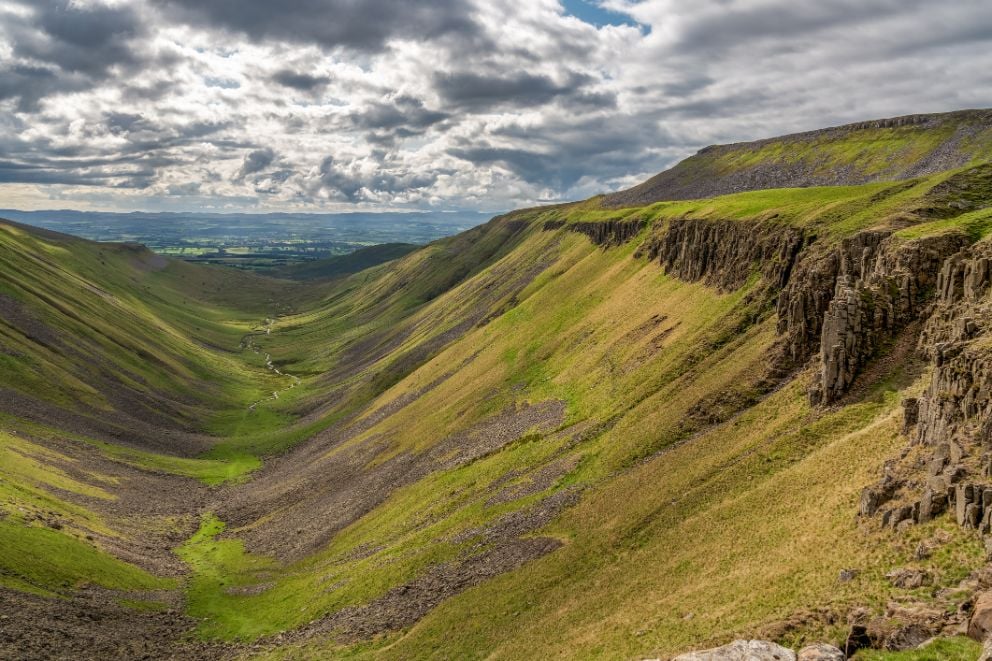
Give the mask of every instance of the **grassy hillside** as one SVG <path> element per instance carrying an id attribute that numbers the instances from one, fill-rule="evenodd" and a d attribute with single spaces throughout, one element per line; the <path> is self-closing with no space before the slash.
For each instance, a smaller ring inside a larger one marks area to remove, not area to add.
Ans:
<path id="1" fill-rule="evenodd" d="M 970 596 L 958 585 L 986 562 L 980 537 L 945 517 L 896 530 L 857 516 L 861 494 L 907 446 L 902 401 L 923 392 L 934 366 L 914 351 L 920 324 L 896 327 L 866 360 L 849 392 L 829 406 L 813 405 L 807 392 L 820 370 L 818 345 L 794 361 L 783 360 L 782 279 L 796 278 L 871 232 L 899 255 L 940 235 L 981 246 L 992 229 L 992 169 L 983 163 L 910 178 L 901 170 L 862 185 L 786 188 L 612 209 L 602 200 L 516 212 L 368 269 L 319 283 L 291 282 L 167 261 L 133 246 L 101 245 L 0 223 L 0 357 L 6 369 L 0 406 L 0 545 L 0 590 L 34 599 L 101 600 L 142 621 L 155 609 L 175 608 L 159 650 L 209 658 L 229 654 L 266 658 L 632 658 L 662 656 L 743 636 L 764 636 L 789 644 L 846 637 L 850 613 L 891 620 L 892 605 L 952 612 Z M 929 585 L 898 588 L 885 574 L 903 567 L 927 570 Z M 782 264 L 751 247 L 797 245 Z M 29 636 L 33 624 L 25 618 L 14 623 Z"/>
<path id="2" fill-rule="evenodd" d="M 341 532 L 325 550 L 285 566 L 283 580 L 266 573 L 264 594 L 212 603 L 216 635 L 251 636 L 268 631 L 277 609 L 283 618 L 279 626 L 304 626 L 322 612 L 382 599 L 394 585 L 414 584 L 426 565 L 444 564 L 489 544 L 498 548 L 500 522 L 524 517 L 561 493 L 582 492 L 581 500 L 552 525 L 531 531 L 563 542 L 559 550 L 444 603 L 405 635 L 387 634 L 371 648 L 329 646 L 337 654 L 519 658 L 561 655 L 571 658 L 622 658 L 675 651 L 752 630 L 815 608 L 840 614 L 859 604 L 878 609 L 898 594 L 883 576 L 891 568 L 912 563 L 915 543 L 933 533 L 936 523 L 904 539 L 860 529 L 853 517 L 859 492 L 906 441 L 898 432 L 901 394 L 912 390 L 919 373 L 908 367 L 881 373 L 859 399 L 837 410 L 811 410 L 805 395 L 808 371 L 766 395 L 767 355 L 775 340 L 772 310 L 753 309 L 758 281 L 727 295 L 664 275 L 656 265 L 634 257 L 640 241 L 603 250 L 576 233 L 535 231 L 550 219 L 586 223 L 598 210 L 581 207 L 527 213 L 531 228 L 525 243 L 490 269 L 518 270 L 552 245 L 559 256 L 519 295 L 514 308 L 471 333 L 385 394 L 385 403 L 418 395 L 395 414 L 345 441 L 353 448 L 370 439 L 389 439 L 377 462 L 404 452 L 422 452 L 439 439 L 519 401 L 567 403 L 557 431 L 530 433 L 492 456 L 395 491 L 385 503 Z M 920 215 L 948 174 L 904 184 L 743 194 L 706 202 L 658 205 L 629 212 L 659 230 L 671 219 L 691 216 L 779 222 L 841 237 L 866 228 L 918 217 L 914 234 L 947 230 Z M 942 523 L 953 539 L 926 565 L 948 586 L 982 563 L 981 548 L 969 535 Z M 841 636 L 844 623 L 827 616 L 813 618 L 791 636 Z M 958 217 L 958 226 L 983 236 L 992 213 L 981 209 Z M 853 566 L 862 571 L 854 584 L 838 586 L 839 570 Z M 522 496 L 495 506 L 493 496 L 507 489 Z M 258 621 L 230 620 L 228 613 L 258 612 Z M 315 657 L 328 653 L 327 642 L 303 647 Z M 450 307 L 462 288 L 440 297 L 437 304 Z M 314 470 L 333 473 L 333 457 Z M 315 585 L 337 586 L 313 598 Z M 292 507 L 277 515 L 294 517 Z"/>
<path id="3" fill-rule="evenodd" d="M 365 247 L 344 255 L 339 255 L 315 261 L 289 265 L 270 274 L 276 277 L 282 277 L 301 280 L 314 279 L 328 279 L 352 274 L 404 256 L 416 250 L 416 245 L 403 243 L 387 243 Z"/>
<path id="4" fill-rule="evenodd" d="M 604 196 L 603 205 L 612 208 L 641 206 L 659 201 L 705 198 L 751 190 L 819 186 L 858 185 L 872 182 L 904 180 L 988 161 L 992 156 L 992 110 L 970 110 L 952 113 L 910 116 L 865 122 L 750 142 L 711 146 L 671 168 L 630 189 Z"/>

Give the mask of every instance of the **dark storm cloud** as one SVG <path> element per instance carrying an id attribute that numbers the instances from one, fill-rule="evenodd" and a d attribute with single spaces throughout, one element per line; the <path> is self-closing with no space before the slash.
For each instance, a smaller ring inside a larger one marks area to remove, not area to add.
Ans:
<path id="1" fill-rule="evenodd" d="M 78 91 L 108 78 L 118 69 L 135 69 L 143 61 L 132 47 L 131 42 L 145 33 L 145 28 L 136 12 L 130 7 L 82 6 L 64 0 L 36 0 L 30 3 L 17 2 L 30 10 L 26 15 L 7 13 L 0 33 L 12 47 L 12 59 L 33 64 L 13 64 L 0 69 L 0 99 L 17 98 L 20 111 L 34 111 L 42 99 L 54 93 Z"/>
<path id="2" fill-rule="evenodd" d="M 29 112 L 37 108 L 39 101 L 54 92 L 71 92 L 83 89 L 88 85 L 88 81 L 82 77 L 62 73 L 58 69 L 28 65 L 14 65 L 0 71 L 0 100 L 11 99 L 16 100 L 18 111 Z"/>
<path id="3" fill-rule="evenodd" d="M 472 72 L 436 73 L 434 80 L 435 89 L 447 104 L 464 109 L 482 110 L 489 108 L 508 106 L 525 108 L 543 105 L 562 97 L 586 104 L 609 106 L 615 104 L 615 98 L 612 94 L 591 92 L 587 88 L 595 82 L 594 78 L 585 74 L 571 73 L 564 83 L 558 83 L 548 76 L 519 73 L 512 75 L 485 75 Z"/>
<path id="4" fill-rule="evenodd" d="M 246 176 L 260 172 L 268 167 L 272 164 L 276 156 L 274 151 L 269 148 L 265 148 L 253 151 L 245 155 L 242 166 L 234 178 L 237 181 L 243 180 Z"/>
<path id="5" fill-rule="evenodd" d="M 181 124 L 166 124 L 152 121 L 139 114 L 113 112 L 105 116 L 103 125 L 108 133 L 125 141 L 122 145 L 116 145 L 111 153 L 119 157 L 153 157 L 162 151 L 193 146 L 209 140 L 210 144 L 222 150 L 240 150 L 252 145 L 246 141 L 229 139 L 219 135 L 237 126 L 234 121 L 197 121 Z M 94 150 L 98 143 L 94 140 Z"/>
<path id="6" fill-rule="evenodd" d="M 441 172 L 429 172 L 425 173 L 403 172 L 398 173 L 378 167 L 372 174 L 364 174 L 348 168 L 346 164 L 339 164 L 332 156 L 328 156 L 322 162 L 319 169 L 321 186 L 339 198 L 351 202 L 359 202 L 379 194 L 397 194 L 427 188 L 434 184 Z"/>
<path id="7" fill-rule="evenodd" d="M 0 183 L 16 183 L 57 184 L 83 186 L 105 186 L 117 188 L 145 188 L 154 181 L 156 169 L 138 166 L 119 168 L 107 168 L 93 167 L 76 169 L 64 167 L 63 163 L 42 164 L 0 160 Z"/>
<path id="8" fill-rule="evenodd" d="M 479 166 L 502 165 L 526 181 L 561 191 L 568 190 L 581 179 L 593 175 L 603 181 L 622 176 L 633 170 L 659 167 L 668 160 L 654 151 L 659 147 L 685 147 L 688 143 L 659 128 L 655 115 L 627 119 L 622 124 L 609 117 L 591 117 L 575 121 L 550 120 L 539 133 L 528 127 L 513 123 L 494 131 L 493 135 L 505 142 L 521 146 L 517 147 L 495 146 L 484 140 L 480 144 L 464 143 L 449 150 L 451 155 Z"/>
<path id="9" fill-rule="evenodd" d="M 399 131 L 405 136 L 417 134 L 430 127 L 451 117 L 449 113 L 428 109 L 422 100 L 409 96 L 400 96 L 388 101 L 378 101 L 370 103 L 360 111 L 353 112 L 349 117 L 351 122 L 357 127 L 370 130 L 387 131 Z"/>
<path id="10" fill-rule="evenodd" d="M 773 95 L 768 91 L 763 89 L 753 89 L 723 95 L 712 98 L 699 98 L 691 101 L 675 102 L 664 106 L 664 114 L 668 119 L 681 118 L 696 118 L 700 117 L 713 118 L 730 115 L 739 115 L 763 106 L 774 99 Z"/>
<path id="11" fill-rule="evenodd" d="M 345 169 L 337 164 L 332 156 L 328 156 L 321 163 L 319 169 L 321 185 L 325 188 L 349 201 L 358 201 L 363 184 L 358 177 L 348 173 Z"/>
<path id="12" fill-rule="evenodd" d="M 675 51 L 711 54 L 758 40 L 774 38 L 790 44 L 804 35 L 811 36 L 822 31 L 866 22 L 875 19 L 892 17 L 928 4 L 928 0 L 876 0 L 870 3 L 859 0 L 824 0 L 810 3 L 719 3 L 719 10 L 703 15 L 699 19 L 689 21 L 677 35 Z"/>
<path id="13" fill-rule="evenodd" d="M 144 27 L 135 11 L 128 7 L 111 7 L 99 5 L 82 7 L 64 0 L 42 0 L 32 2 L 31 6 L 35 11 L 35 26 L 40 32 L 39 38 L 27 37 L 17 42 L 16 55 L 53 63 L 64 71 L 82 73 L 94 77 L 105 75 L 108 69 L 116 65 L 138 63 L 138 58 L 128 42 L 144 33 Z"/>
<path id="14" fill-rule="evenodd" d="M 273 40 L 300 43 L 312 43 L 331 48 L 340 46 L 365 51 L 379 51 L 391 38 L 408 37 L 420 40 L 450 35 L 469 37 L 477 33 L 477 27 L 471 17 L 472 5 L 462 0 L 293 0 L 274 2 L 270 0 L 161 0 L 159 5 L 167 9 L 174 18 L 198 26 L 208 25 L 244 34 L 255 40 Z"/>
<path id="15" fill-rule="evenodd" d="M 272 80 L 280 85 L 301 91 L 308 92 L 318 89 L 326 85 L 330 82 L 329 78 L 322 76 L 316 76 L 287 69 L 283 69 L 272 75 Z"/>
<path id="16" fill-rule="evenodd" d="M 143 189 L 153 185 L 162 171 L 191 164 L 201 149 L 209 149 L 212 154 L 244 150 L 244 144 L 214 135 L 231 127 L 231 122 L 198 121 L 175 126 L 158 125 L 138 113 L 112 112 L 104 115 L 103 120 L 83 126 L 85 139 L 68 142 L 63 141 L 65 127 L 55 123 L 46 125 L 46 115 L 34 115 L 29 122 L 11 121 L 0 129 L 0 183 L 56 184 L 78 186 L 101 186 L 118 189 Z M 14 131 L 26 126 L 32 127 L 32 137 L 26 138 Z M 212 139 L 209 147 L 203 147 L 204 139 Z"/>
<path id="17" fill-rule="evenodd" d="M 122 112 L 112 112 L 107 114 L 105 122 L 108 129 L 112 134 L 117 135 L 126 134 L 140 127 L 146 127 L 148 124 L 142 115 Z"/>

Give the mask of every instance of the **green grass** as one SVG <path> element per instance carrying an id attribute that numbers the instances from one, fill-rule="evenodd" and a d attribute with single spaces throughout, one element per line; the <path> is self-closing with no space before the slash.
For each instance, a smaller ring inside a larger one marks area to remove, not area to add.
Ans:
<path id="1" fill-rule="evenodd" d="M 261 467 L 262 462 L 256 455 L 232 450 L 224 452 L 212 451 L 204 458 L 186 458 L 140 451 L 104 443 L 98 443 L 99 447 L 109 456 L 128 464 L 154 471 L 158 471 L 180 476 L 197 479 L 210 486 L 215 486 L 230 482 L 243 481 L 251 473 Z"/>
<path id="2" fill-rule="evenodd" d="M 135 566 L 125 563 L 83 541 L 58 531 L 8 520 L 0 520 L 0 548 L 4 549 L 0 557 L 0 585 L 7 587 L 43 594 L 69 593 L 74 589 L 90 584 L 112 589 L 131 590 L 158 590 L 176 588 L 176 580 L 158 578 Z"/>
<path id="3" fill-rule="evenodd" d="M 242 637 L 249 638 L 268 632 L 264 624 L 264 618 L 247 603 L 249 599 L 229 594 L 229 590 L 246 585 L 245 577 L 257 581 L 259 576 L 268 576 L 277 566 L 274 561 L 246 554 L 242 542 L 235 539 L 217 539 L 217 535 L 224 531 L 225 524 L 212 514 L 207 514 L 202 517 L 200 529 L 176 551 L 193 572 L 187 591 L 188 611 L 194 617 L 211 617 L 198 628 L 203 635 L 225 637 L 226 632 L 236 629 Z"/>
<path id="4" fill-rule="evenodd" d="M 895 652 L 889 651 L 867 650 L 860 651 L 852 658 L 856 661 L 975 661 L 980 655 L 982 648 L 980 644 L 969 638 L 960 636 L 956 637 L 938 639 L 920 649 Z"/>

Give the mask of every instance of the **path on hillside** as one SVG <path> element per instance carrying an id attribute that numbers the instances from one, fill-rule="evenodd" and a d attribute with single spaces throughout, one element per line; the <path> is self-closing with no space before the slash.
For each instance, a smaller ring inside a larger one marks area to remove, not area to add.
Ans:
<path id="1" fill-rule="evenodd" d="M 287 391 L 295 387 L 301 382 L 300 378 L 294 375 L 285 374 L 274 365 L 272 361 L 271 354 L 265 352 L 265 362 L 266 368 L 275 374 L 280 376 L 284 376 L 290 379 L 290 383 L 287 387 L 273 391 L 271 396 L 259 400 L 249 405 L 248 410 L 253 411 L 258 405 L 267 401 L 278 400 L 279 394 Z M 241 344 L 242 349 L 249 349 L 258 354 L 262 354 L 262 349 L 254 339 L 255 335 L 271 335 L 274 320 L 266 317 L 260 330 L 248 334 L 242 339 Z"/>

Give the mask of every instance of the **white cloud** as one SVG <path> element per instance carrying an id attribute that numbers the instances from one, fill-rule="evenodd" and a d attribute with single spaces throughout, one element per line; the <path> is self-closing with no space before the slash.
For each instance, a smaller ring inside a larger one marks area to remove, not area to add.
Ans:
<path id="1" fill-rule="evenodd" d="M 250 13 L 246 5 L 268 6 L 268 0 L 151 3 L 146 0 L 89 1 L 68 7 L 55 0 L 0 0 L 0 194 L 22 206 L 96 206 L 107 208 L 315 209 L 432 207 L 498 210 L 550 200 L 575 199 L 634 183 L 708 143 L 761 137 L 859 119 L 992 105 L 992 16 L 983 0 L 954 0 L 937 5 L 919 0 L 828 0 L 801 2 L 782 0 L 607 0 L 602 6 L 628 14 L 639 24 L 595 27 L 567 14 L 558 0 L 496 0 L 441 3 L 379 0 L 334 16 L 351 22 L 351 30 L 317 25 L 341 4 L 338 0 L 306 0 L 309 15 Z M 263 22 L 228 13 L 233 5 Z"/>

